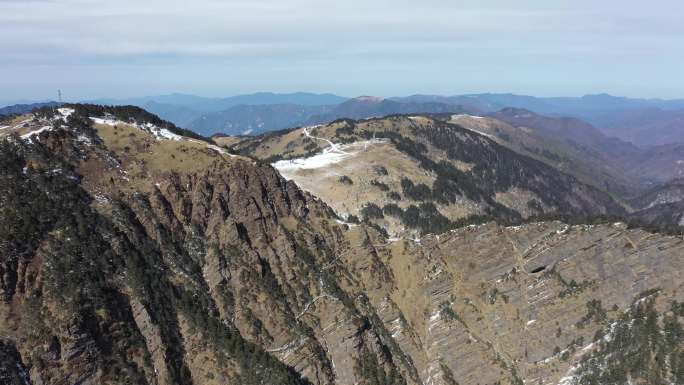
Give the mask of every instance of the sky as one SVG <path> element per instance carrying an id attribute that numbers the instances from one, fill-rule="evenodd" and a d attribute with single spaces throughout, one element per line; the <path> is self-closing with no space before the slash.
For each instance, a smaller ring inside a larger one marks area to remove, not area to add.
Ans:
<path id="1" fill-rule="evenodd" d="M 296 91 L 329 92 L 351 97 L 361 95 L 395 96 L 419 93 L 448 95 L 487 92 L 508 92 L 541 96 L 574 96 L 606 92 L 616 95 L 638 97 L 684 98 L 684 2 L 680 0 L 567 0 L 418 0 L 248 0 L 0 0 L 0 101 L 56 99 L 57 88 L 71 101 L 102 97 L 130 97 L 178 92 L 209 96 L 226 96 L 259 91 L 288 92 Z"/>

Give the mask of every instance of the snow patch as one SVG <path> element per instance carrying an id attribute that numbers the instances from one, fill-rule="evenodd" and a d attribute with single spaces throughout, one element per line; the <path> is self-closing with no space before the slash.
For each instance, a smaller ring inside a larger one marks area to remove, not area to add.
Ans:
<path id="1" fill-rule="evenodd" d="M 458 114 L 456 115 L 452 115 L 452 119 L 465 118 L 480 119 L 484 119 L 484 117 L 480 116 L 465 114 Z"/>
<path id="2" fill-rule="evenodd" d="M 565 224 L 560 228 L 561 229 L 556 230 L 556 234 L 559 235 L 565 234 L 569 231 L 570 227 L 569 225 Z"/>
<path id="3" fill-rule="evenodd" d="M 90 117 L 90 118 L 94 123 L 99 124 L 114 126 L 118 123 L 122 124 L 125 122 L 118 121 L 115 119 L 110 118 L 106 118 Z"/>
<path id="4" fill-rule="evenodd" d="M 338 219 L 336 219 L 336 221 L 338 224 L 350 226 L 348 227 L 354 227 L 358 225 L 353 223 L 348 222 Z"/>
<path id="5" fill-rule="evenodd" d="M 325 151 L 326 152 L 307 158 L 300 158 L 289 160 L 283 160 L 273 163 L 273 167 L 277 169 L 284 175 L 289 171 L 293 171 L 301 169 L 312 169 L 325 167 L 335 163 L 341 162 L 341 161 L 350 157 L 350 154 L 344 153 L 337 153 Z"/>
<path id="6" fill-rule="evenodd" d="M 463 127 L 466 129 L 477 134 L 481 135 L 493 140 L 494 140 L 498 139 L 493 135 L 483 132 L 467 127 Z"/>
<path id="7" fill-rule="evenodd" d="M 566 375 L 559 380 L 558 385 L 571 385 L 575 383 L 575 377 L 573 374 L 576 369 L 577 368 L 573 367 L 566 373 Z"/>
<path id="8" fill-rule="evenodd" d="M 227 155 L 231 157 L 236 157 L 236 155 L 230 153 L 225 149 L 221 147 L 214 145 L 208 144 L 207 147 L 223 155 Z"/>
<path id="9" fill-rule="evenodd" d="M 144 123 L 140 128 L 144 129 L 154 135 L 156 139 L 160 140 L 163 139 L 179 141 L 183 140 L 182 136 L 176 134 L 165 128 L 162 128 L 150 123 Z"/>
<path id="10" fill-rule="evenodd" d="M 113 126 L 119 124 L 127 124 L 148 132 L 154 136 L 158 140 L 188 141 L 200 144 L 206 144 L 206 146 L 222 155 L 227 155 L 235 158 L 236 155 L 231 154 L 223 148 L 215 145 L 209 144 L 205 142 L 189 138 L 176 134 L 165 128 L 159 127 L 151 123 L 138 124 L 136 123 L 128 123 L 108 117 L 105 118 L 91 117 L 90 118 L 94 123 Z"/>
<path id="11" fill-rule="evenodd" d="M 85 135 L 82 134 L 77 137 L 77 141 L 84 144 L 89 145 L 91 145 L 91 139 Z"/>
<path id="12" fill-rule="evenodd" d="M 366 141 L 360 141 L 344 145 L 338 145 L 327 139 L 313 136 L 309 133 L 312 129 L 320 126 L 313 126 L 303 128 L 304 135 L 309 138 L 324 141 L 330 146 L 325 148 L 322 153 L 306 158 L 299 158 L 288 160 L 281 160 L 272 164 L 282 175 L 286 179 L 292 179 L 291 173 L 300 170 L 322 168 L 337 163 L 354 156 L 357 152 L 346 152 L 347 149 L 363 146 L 365 148 L 370 144 L 377 144 L 386 143 L 386 139 L 374 139 Z"/>
<path id="13" fill-rule="evenodd" d="M 21 136 L 22 139 L 28 139 L 35 135 L 37 135 L 45 131 L 47 131 L 51 130 L 52 127 L 50 126 L 44 126 L 39 129 L 35 130 Z"/>
<path id="14" fill-rule="evenodd" d="M 392 338 L 396 338 L 401 334 L 403 330 L 403 326 L 400 318 L 397 318 L 391 322 L 390 323 L 390 330 Z"/>
<path id="15" fill-rule="evenodd" d="M 410 116 L 408 117 L 410 120 L 419 121 L 427 121 L 428 119 L 427 117 L 421 116 Z"/>
<path id="16" fill-rule="evenodd" d="M 58 108 L 57 112 L 58 111 L 64 120 L 66 120 L 69 116 L 75 112 L 75 110 L 71 108 Z"/>

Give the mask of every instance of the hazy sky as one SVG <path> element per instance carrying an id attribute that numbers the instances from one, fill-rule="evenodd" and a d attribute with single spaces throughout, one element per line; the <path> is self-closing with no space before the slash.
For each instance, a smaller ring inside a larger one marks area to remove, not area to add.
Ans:
<path id="1" fill-rule="evenodd" d="M 332 92 L 347 96 L 366 94 L 383 96 L 419 93 L 452 94 L 483 92 L 510 92 L 538 95 L 578 95 L 603 92 L 629 96 L 684 98 L 684 0 L 510 0 L 412 0 L 192 0 L 0 0 L 0 100 L 54 98 L 59 87 L 68 99 L 135 96 L 180 92 L 212 96 L 223 96 L 256 91 L 297 91 Z"/>

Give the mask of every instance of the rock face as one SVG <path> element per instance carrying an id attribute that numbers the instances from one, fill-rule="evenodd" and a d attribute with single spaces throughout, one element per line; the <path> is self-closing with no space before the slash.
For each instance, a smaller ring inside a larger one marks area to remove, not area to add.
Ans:
<path id="1" fill-rule="evenodd" d="M 655 187 L 638 197 L 629 202 L 636 210 L 631 215 L 633 220 L 644 225 L 655 228 L 667 229 L 673 232 L 678 232 L 684 224 L 684 180 L 680 179 L 676 179 Z"/>
<path id="2" fill-rule="evenodd" d="M 122 110 L 85 111 L 76 109 L 23 120 L 22 136 L 48 125 L 52 127 L 23 139 L 12 135 L 0 143 L 0 380 L 10 384 L 381 384 L 410 384 L 557 383 L 578 361 L 596 333 L 629 306 L 643 291 L 658 288 L 658 309 L 684 297 L 681 238 L 649 233 L 621 225 L 569 226 L 559 222 L 542 222 L 507 228 L 493 224 L 467 227 L 417 240 L 388 240 L 371 226 L 343 224 L 325 203 L 282 178 L 272 167 L 234 155 L 201 140 L 175 136 L 145 122 L 122 119 Z M 607 317 L 593 317 L 597 302 Z"/>
<path id="3" fill-rule="evenodd" d="M 28 373 L 14 344 L 10 341 L 0 340 L 0 382 L 4 384 L 13 385 L 25 385 L 30 384 L 30 381 Z"/>

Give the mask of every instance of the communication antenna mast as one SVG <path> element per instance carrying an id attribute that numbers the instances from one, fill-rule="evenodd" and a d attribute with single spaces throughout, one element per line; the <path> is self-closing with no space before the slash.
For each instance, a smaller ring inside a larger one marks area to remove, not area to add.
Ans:
<path id="1" fill-rule="evenodd" d="M 58 97 L 58 101 L 61 105 L 62 101 L 62 94 L 61 89 L 59 89 L 57 91 Z"/>

